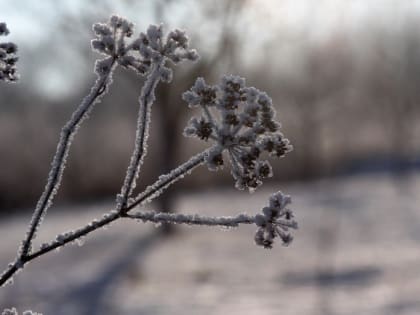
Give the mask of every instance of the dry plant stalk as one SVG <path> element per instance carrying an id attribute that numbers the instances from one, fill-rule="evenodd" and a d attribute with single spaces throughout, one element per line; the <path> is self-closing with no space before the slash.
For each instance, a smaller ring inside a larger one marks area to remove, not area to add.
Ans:
<path id="1" fill-rule="evenodd" d="M 160 81 L 169 83 L 172 79 L 172 70 L 165 65 L 168 60 L 175 64 L 185 60 L 194 61 L 198 59 L 197 51 L 190 49 L 187 36 L 183 31 L 175 30 L 164 37 L 162 26 L 152 25 L 135 39 L 128 43 L 133 34 L 133 24 L 118 16 L 112 16 L 107 24 L 97 23 L 92 28 L 97 37 L 92 42 L 92 48 L 106 57 L 97 61 L 95 67 L 97 79 L 91 90 L 62 129 L 60 138 L 45 188 L 35 208 L 28 230 L 15 259 L 0 276 L 0 287 L 11 280 L 14 274 L 35 258 L 75 241 L 100 228 L 122 218 L 146 222 L 235 227 L 241 224 L 256 224 L 257 230 L 254 238 L 257 245 L 270 249 L 278 236 L 286 246 L 293 240 L 288 230 L 298 228 L 292 212 L 288 207 L 291 201 L 290 197 L 280 192 L 274 193 L 269 199 L 269 204 L 262 209 L 262 213 L 254 215 L 240 214 L 234 217 L 208 217 L 196 215 L 174 214 L 145 211 L 131 212 L 135 208 L 147 204 L 164 192 L 168 187 L 192 172 L 197 166 L 206 165 L 211 171 L 220 170 L 228 159 L 236 188 L 253 191 L 262 184 L 263 179 L 273 176 L 270 162 L 261 158 L 264 152 L 273 157 L 281 158 L 292 149 L 288 141 L 279 131 L 280 125 L 275 119 L 275 112 L 271 100 L 266 93 L 245 85 L 245 80 L 237 76 L 224 76 L 218 85 L 208 85 L 203 78 L 198 78 L 192 88 L 182 95 L 190 107 L 200 107 L 203 115 L 191 119 L 183 135 L 213 142 L 209 148 L 191 158 L 167 174 L 162 175 L 142 192 L 133 197 L 136 185 L 147 150 L 147 144 L 152 106 L 155 100 L 155 89 Z M 116 205 L 114 209 L 78 229 L 60 234 L 54 239 L 34 249 L 32 244 L 41 223 L 59 188 L 72 141 L 83 121 L 107 92 L 112 82 L 112 73 L 118 65 L 146 77 L 139 99 L 139 110 L 134 148 L 121 190 L 116 199 Z M 16 63 L 16 45 L 12 43 L 0 43 L 0 81 L 13 82 L 17 80 Z M 8 29 L 4 23 L 0 23 L 0 35 L 8 35 Z M 6 310 L 10 314 L 17 314 L 16 309 Z"/>

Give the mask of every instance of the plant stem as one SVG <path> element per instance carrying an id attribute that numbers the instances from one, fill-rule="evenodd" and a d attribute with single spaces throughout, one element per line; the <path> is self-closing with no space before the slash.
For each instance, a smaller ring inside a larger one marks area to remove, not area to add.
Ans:
<path id="1" fill-rule="evenodd" d="M 143 222 L 164 223 L 184 224 L 191 225 L 219 226 L 232 227 L 236 227 L 242 224 L 255 224 L 255 216 L 251 216 L 244 214 L 240 214 L 234 217 L 215 217 L 201 216 L 196 214 L 192 215 L 180 214 L 174 213 L 147 211 L 149 212 L 140 212 L 124 215 L 128 218 L 142 220 Z"/>
<path id="2" fill-rule="evenodd" d="M 160 176 L 158 180 L 153 184 L 147 187 L 143 193 L 140 193 L 138 197 L 128 206 L 120 210 L 112 210 L 106 214 L 99 220 L 91 222 L 85 226 L 74 231 L 65 233 L 63 237 L 59 240 L 54 240 L 41 248 L 29 254 L 19 257 L 14 264 L 13 262 L 0 277 L 0 287 L 6 283 L 12 276 L 28 262 L 55 249 L 59 248 L 84 236 L 120 218 L 129 216 L 128 211 L 141 204 L 146 200 L 149 201 L 161 194 L 164 190 L 166 188 L 189 173 L 195 168 L 203 163 L 208 150 L 206 150 L 194 156 L 184 163 L 182 164 L 166 175 Z"/>
<path id="3" fill-rule="evenodd" d="M 114 59 L 108 73 L 98 77 L 89 94 L 83 100 L 70 119 L 62 129 L 59 142 L 52 162 L 52 166 L 48 178 L 47 183 L 34 211 L 26 237 L 22 243 L 20 254 L 21 259 L 25 257 L 31 250 L 32 241 L 43 217 L 50 206 L 54 197 L 57 192 L 60 185 L 71 143 L 75 135 L 83 120 L 87 118 L 88 114 L 100 97 L 104 95 L 108 85 L 111 81 L 110 77 L 115 66 L 115 59 Z"/>
<path id="4" fill-rule="evenodd" d="M 121 211 L 127 204 L 128 198 L 132 193 L 136 185 L 136 181 L 139 175 L 141 166 L 143 163 L 144 158 L 147 153 L 147 141 L 149 134 L 149 128 L 151 117 L 151 108 L 155 98 L 154 92 L 160 80 L 160 76 L 159 71 L 162 66 L 164 61 L 161 61 L 153 66 L 151 73 L 149 74 L 143 87 L 139 99 L 139 104 L 140 104 L 138 116 L 135 143 L 135 147 L 131 157 L 124 182 L 118 200 L 117 210 Z"/>
<path id="5" fill-rule="evenodd" d="M 19 270 L 18 266 L 18 262 L 16 261 L 8 266 L 8 269 L 5 270 L 3 274 L 0 275 L 0 287 L 1 287 L 10 279 L 11 279 L 14 274 Z"/>
<path id="6" fill-rule="evenodd" d="M 4 273 L 0 277 L 0 287 L 4 285 L 18 270 L 23 268 L 26 263 L 36 258 L 53 250 L 63 246 L 84 236 L 120 218 L 120 215 L 114 210 L 104 216 L 101 220 L 93 221 L 87 225 L 77 230 L 70 232 L 66 233 L 64 238 L 57 240 L 57 239 L 49 243 L 38 250 L 18 259 L 8 267 Z"/>
<path id="7" fill-rule="evenodd" d="M 165 175 L 160 176 L 159 179 L 149 186 L 141 193 L 124 209 L 123 213 L 126 213 L 138 205 L 142 205 L 146 202 L 150 202 L 164 192 L 164 190 L 174 183 L 188 174 L 194 169 L 205 162 L 205 158 L 208 153 L 209 149 L 194 156 L 173 170 L 169 173 Z"/>

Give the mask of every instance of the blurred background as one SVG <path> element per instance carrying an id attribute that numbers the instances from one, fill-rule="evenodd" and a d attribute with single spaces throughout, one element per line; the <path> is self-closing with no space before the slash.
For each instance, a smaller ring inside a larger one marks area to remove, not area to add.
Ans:
<path id="1" fill-rule="evenodd" d="M 296 214 L 301 227 L 291 248 L 262 251 L 252 246 L 252 229 L 223 233 L 209 229 L 181 229 L 169 238 L 162 239 L 153 228 L 135 225 L 128 227 L 117 224 L 107 231 L 101 231 L 102 238 L 93 235 L 81 249 L 71 247 L 32 264 L 15 279 L 15 285 L 0 289 L 0 307 L 20 306 L 52 314 L 280 314 L 420 314 L 420 284 L 419 278 L 420 202 L 420 1 L 376 0 L 325 0 L 321 1 L 293 0 L 161 0 L 23 1 L 1 0 L 0 20 L 6 22 L 12 33 L 6 38 L 19 46 L 20 84 L 0 85 L 0 262 L 5 266 L 13 257 L 33 206 L 42 191 L 61 128 L 94 82 L 93 65 L 98 55 L 90 50 L 91 24 L 105 21 L 115 12 L 136 23 L 136 32 L 144 31 L 150 23 L 164 23 L 166 31 L 176 27 L 186 30 L 201 56 L 197 64 L 184 63 L 174 68 L 174 81 L 158 87 L 148 154 L 139 185 L 140 189 L 205 147 L 198 140 L 183 138 L 182 131 L 192 114 L 180 96 L 200 75 L 214 85 L 223 74 L 237 74 L 247 78 L 247 85 L 266 91 L 273 99 L 284 133 L 296 149 L 280 161 L 272 161 L 275 175 L 265 188 L 250 196 L 234 190 L 229 170 L 214 173 L 202 168 L 166 192 L 153 209 L 216 214 L 259 211 L 271 193 L 280 189 L 292 195 Z M 133 146 L 139 94 L 143 79 L 123 69 L 117 69 L 109 94 L 95 108 L 89 120 L 84 123 L 74 142 L 57 201 L 41 237 L 48 239 L 64 229 L 76 227 L 110 207 L 121 185 Z"/>

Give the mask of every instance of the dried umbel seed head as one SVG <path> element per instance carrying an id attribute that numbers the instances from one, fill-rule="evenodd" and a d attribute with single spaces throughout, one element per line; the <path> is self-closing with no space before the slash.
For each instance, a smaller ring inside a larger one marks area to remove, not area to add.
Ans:
<path id="1" fill-rule="evenodd" d="M 128 38 L 132 37 L 134 27 L 132 23 L 121 17 L 117 16 L 112 16 L 107 24 L 101 23 L 95 23 L 92 29 L 98 38 L 92 41 L 92 47 L 97 51 L 108 56 L 107 59 L 111 60 L 115 59 L 122 67 L 133 70 L 140 75 L 148 74 L 153 64 L 160 64 L 159 73 L 163 82 L 170 82 L 172 79 L 172 70 L 164 65 L 165 60 L 169 59 L 175 64 L 185 60 L 190 60 L 194 61 L 198 59 L 198 55 L 196 51 L 189 48 L 189 41 L 185 33 L 179 30 L 175 30 L 169 33 L 166 39 L 163 36 L 162 25 L 150 25 L 145 33 L 140 33 L 138 37 L 133 40 L 129 43 L 126 42 Z M 98 75 L 102 74 L 99 68 Z"/>
<path id="2" fill-rule="evenodd" d="M 183 99 L 187 102 L 190 107 L 204 106 L 208 107 L 216 105 L 216 103 L 218 88 L 217 86 L 211 86 L 207 85 L 203 78 L 199 77 L 190 91 L 186 91 L 183 95 Z"/>
<path id="3" fill-rule="evenodd" d="M 7 27 L 6 23 L 2 22 L 0 22 L 0 35 L 8 35 L 9 33 L 9 31 Z"/>
<path id="4" fill-rule="evenodd" d="M 265 248 L 272 248 L 272 246 L 276 237 L 280 238 L 285 246 L 289 245 L 292 242 L 293 238 L 289 232 L 289 229 L 297 229 L 298 226 L 296 221 L 294 220 L 294 216 L 291 210 L 286 207 L 292 202 L 290 196 L 286 195 L 279 191 L 271 196 L 269 202 L 269 206 L 262 208 L 262 214 L 258 214 L 255 218 L 255 224 L 259 227 L 254 238 L 257 245 L 263 246 Z"/>
<path id="5" fill-rule="evenodd" d="M 16 66 L 18 59 L 16 55 L 17 51 L 17 46 L 13 43 L 9 42 L 0 43 L 0 81 L 11 82 L 15 82 L 18 80 L 18 76 Z M 5 36 L 9 34 L 9 31 L 5 23 L 0 23 L 0 36 Z"/>
<path id="6" fill-rule="evenodd" d="M 238 189 L 248 189 L 252 191 L 262 184 L 262 180 L 273 175 L 270 163 L 260 157 L 265 151 L 269 156 L 281 158 L 293 149 L 288 140 L 279 132 L 280 123 L 275 120 L 275 111 L 271 100 L 266 93 L 252 87 L 246 87 L 244 78 L 236 76 L 224 76 L 220 84 L 212 86 L 207 84 L 203 78 L 198 78 L 192 88 L 183 94 L 183 98 L 190 107 L 200 107 L 203 113 L 200 119 L 192 118 L 184 131 L 184 135 L 198 138 L 205 141 L 212 140 L 216 143 L 210 150 L 206 161 L 210 170 L 216 170 L 224 166 L 223 153 L 226 152 L 232 167 L 232 174 Z"/>
<path id="7" fill-rule="evenodd" d="M 3 310 L 2 315 L 19 315 L 18 310 L 17 312 L 16 308 L 10 308 L 12 309 L 7 309 Z M 27 311 L 23 311 L 22 315 L 42 315 L 41 313 L 37 313 L 30 310 L 25 310 Z"/>

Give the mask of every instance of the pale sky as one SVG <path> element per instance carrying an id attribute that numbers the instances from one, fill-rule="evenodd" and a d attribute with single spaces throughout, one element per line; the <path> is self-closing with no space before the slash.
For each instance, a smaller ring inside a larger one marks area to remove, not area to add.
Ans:
<path id="1" fill-rule="evenodd" d="M 316 41 L 321 41 L 339 28 L 351 33 L 356 32 L 363 33 L 366 28 L 372 25 L 385 29 L 400 27 L 408 16 L 415 16 L 420 18 L 420 0 L 259 0 L 249 0 L 250 5 L 240 17 L 241 21 L 238 25 L 244 25 L 248 36 L 254 39 L 255 46 L 246 48 L 250 51 L 245 58 L 246 62 L 252 63 L 252 49 L 258 49 L 259 43 L 276 41 L 278 37 L 287 38 L 292 43 L 290 47 L 285 49 L 290 55 L 294 54 L 293 38 L 301 38 L 303 33 L 305 40 Z M 31 71 L 37 73 L 40 91 L 48 92 L 55 91 L 59 94 L 68 91 L 71 82 L 78 82 L 81 78 L 75 73 L 68 73 L 59 67 L 62 58 L 78 67 L 77 55 L 71 54 L 71 50 L 78 47 L 43 47 L 38 45 L 50 37 L 61 17 L 63 12 L 71 16 L 77 17 L 86 3 L 91 3 L 84 0 L 42 0 L 0 0 L 1 9 L 0 20 L 7 23 L 12 34 L 8 39 L 16 42 L 22 50 L 45 51 L 50 55 L 47 61 L 41 60 L 31 65 Z M 167 15 L 166 25 L 187 28 L 193 28 L 195 33 L 200 37 L 204 49 L 213 45 L 211 30 L 199 21 L 193 0 L 181 1 L 171 1 L 170 8 L 171 15 Z M 117 13 L 134 21 L 137 25 L 137 30 L 145 28 L 149 23 L 155 23 L 153 14 L 152 1 L 131 1 L 131 6 L 124 6 L 122 1 L 112 1 L 112 13 Z M 34 61 L 32 58 L 22 53 L 21 66 Z M 25 71 L 21 71 L 23 81 Z"/>

